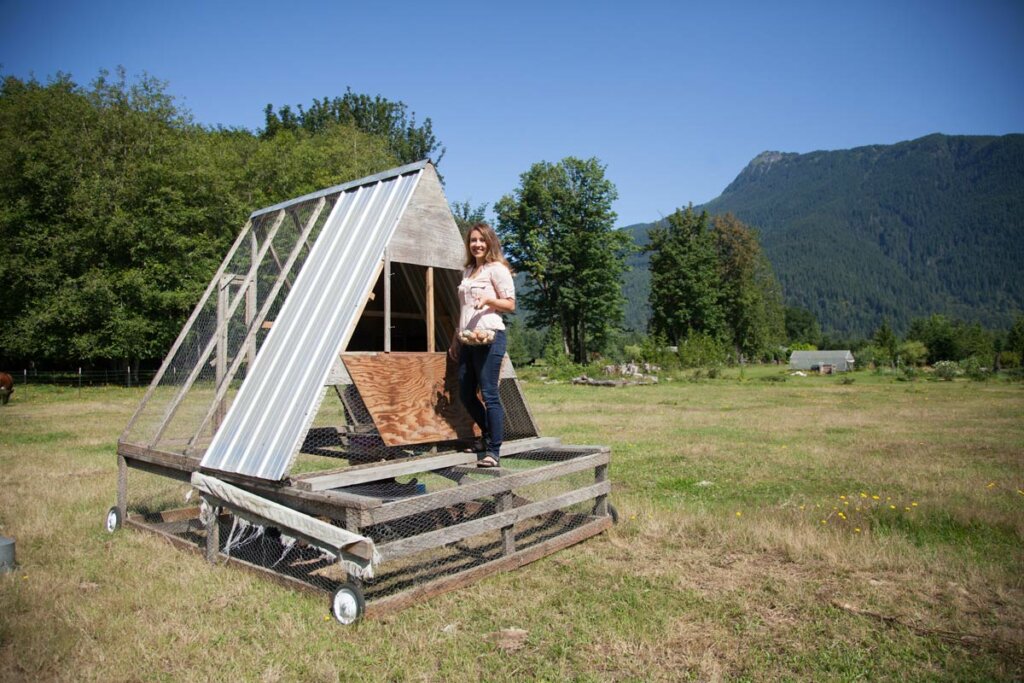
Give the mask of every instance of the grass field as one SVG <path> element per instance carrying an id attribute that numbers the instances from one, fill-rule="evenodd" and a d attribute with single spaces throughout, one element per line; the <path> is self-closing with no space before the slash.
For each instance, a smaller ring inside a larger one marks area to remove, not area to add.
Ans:
<path id="1" fill-rule="evenodd" d="M 621 513 L 621 523 L 608 533 L 513 572 L 501 574 L 386 618 L 344 629 L 326 618 L 327 599 L 292 591 L 230 567 L 212 567 L 149 534 L 127 530 L 108 536 L 100 524 L 116 492 L 115 443 L 143 390 L 19 387 L 10 405 L 0 408 L 0 534 L 16 538 L 19 569 L 0 578 L 0 679 L 151 680 L 854 680 L 1011 680 L 1024 678 L 1024 384 L 1001 381 L 905 382 L 858 372 L 852 385 L 831 377 L 789 378 L 767 368 L 724 379 L 623 388 L 595 388 L 527 381 L 526 394 L 543 433 L 569 442 L 612 446 L 613 502 Z M 520 642 L 495 635 L 512 628 L 527 632 Z"/>

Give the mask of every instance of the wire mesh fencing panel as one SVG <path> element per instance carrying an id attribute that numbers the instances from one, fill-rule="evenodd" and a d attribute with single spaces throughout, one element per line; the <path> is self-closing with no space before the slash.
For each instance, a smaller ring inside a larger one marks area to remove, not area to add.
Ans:
<path id="1" fill-rule="evenodd" d="M 182 454 L 199 455 L 208 443 L 268 334 L 296 276 L 323 226 L 337 197 L 333 195 L 323 200 L 310 200 L 254 217 L 226 258 L 219 276 L 211 284 L 165 363 L 162 373 L 133 419 L 125 440 L 130 443 Z"/>
<path id="2" fill-rule="evenodd" d="M 372 539 L 383 558 L 373 578 L 361 581 L 366 597 L 370 601 L 391 596 L 477 568 L 554 540 L 597 519 L 596 463 L 607 463 L 607 450 L 561 447 L 524 452 L 504 459 L 500 475 L 459 467 L 345 487 L 339 491 L 375 499 L 385 504 L 384 520 L 349 529 Z M 217 517 L 220 555 L 301 583 L 309 588 L 330 592 L 350 578 L 343 565 L 331 556 L 290 536 L 289 529 L 251 524 L 226 510 Z M 208 530 L 196 507 L 180 508 L 187 485 L 165 480 L 161 486 L 143 482 L 141 492 L 132 496 L 128 511 L 142 514 L 146 525 L 200 549 L 206 542 Z M 319 519 L 344 528 L 347 509 L 339 506 L 335 515 L 320 515 Z M 396 516 L 386 508 L 390 504 L 417 511 Z M 559 469 L 575 460 L 587 465 L 574 471 Z"/>

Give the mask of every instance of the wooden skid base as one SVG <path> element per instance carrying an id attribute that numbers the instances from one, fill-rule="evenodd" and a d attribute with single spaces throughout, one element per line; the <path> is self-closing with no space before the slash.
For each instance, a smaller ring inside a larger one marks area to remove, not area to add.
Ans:
<path id="1" fill-rule="evenodd" d="M 367 603 L 365 614 L 366 618 L 377 618 L 403 609 L 428 598 L 463 587 L 498 572 L 513 570 L 600 533 L 611 527 L 612 523 L 610 516 L 596 519 L 577 528 L 562 534 L 537 545 L 476 567 L 431 581 L 393 595 L 382 597 Z"/>
<path id="2" fill-rule="evenodd" d="M 580 526 L 541 543 L 481 565 L 466 570 L 429 581 L 395 594 L 368 600 L 365 614 L 365 618 L 376 618 L 399 611 L 428 598 L 469 585 L 494 573 L 513 570 L 589 538 L 606 530 L 612 526 L 611 517 L 597 517 Z M 305 592 L 321 594 L 326 593 L 322 589 L 300 580 L 248 562 L 238 558 L 218 553 L 218 560 L 268 578 L 284 586 Z M 124 520 L 125 527 L 143 530 L 160 536 L 177 548 L 201 555 L 205 552 L 202 547 L 149 524 L 135 514 Z M 163 513 L 164 521 L 182 521 L 198 515 L 198 508 L 188 508 Z"/>

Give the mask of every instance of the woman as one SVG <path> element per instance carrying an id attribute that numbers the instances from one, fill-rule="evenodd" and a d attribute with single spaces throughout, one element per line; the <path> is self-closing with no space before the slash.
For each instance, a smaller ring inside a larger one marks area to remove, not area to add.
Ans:
<path id="1" fill-rule="evenodd" d="M 504 414 L 498 391 L 500 369 L 507 343 L 502 314 L 515 311 L 515 292 L 510 266 L 502 253 L 499 237 L 487 223 L 475 223 L 465 237 L 466 262 L 458 292 L 460 304 L 460 319 L 449 352 L 453 359 L 457 358 L 461 401 L 483 433 L 482 448 L 478 448 L 478 467 L 498 467 L 503 436 Z M 482 404 L 477 395 L 478 388 L 483 400 Z"/>

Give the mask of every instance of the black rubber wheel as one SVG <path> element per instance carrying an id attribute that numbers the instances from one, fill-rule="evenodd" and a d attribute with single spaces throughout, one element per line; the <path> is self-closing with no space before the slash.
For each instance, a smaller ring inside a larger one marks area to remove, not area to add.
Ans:
<path id="1" fill-rule="evenodd" d="M 122 525 L 122 516 L 120 511 L 117 506 L 109 508 L 105 518 L 104 527 L 108 533 L 113 533 L 120 529 Z"/>
<path id="2" fill-rule="evenodd" d="M 362 590 L 357 583 L 351 581 L 342 584 L 332 593 L 330 604 L 330 612 L 336 621 L 344 625 L 350 625 L 362 617 L 365 611 L 365 600 Z"/>

